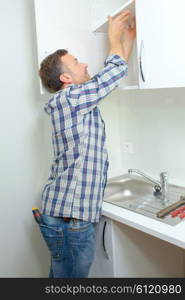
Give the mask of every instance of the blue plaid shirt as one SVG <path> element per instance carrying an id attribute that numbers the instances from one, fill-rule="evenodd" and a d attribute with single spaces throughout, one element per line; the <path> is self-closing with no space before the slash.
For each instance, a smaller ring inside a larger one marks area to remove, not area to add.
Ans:
<path id="1" fill-rule="evenodd" d="M 89 81 L 79 85 L 73 84 L 66 88 L 61 90 L 54 95 L 45 106 L 44 109 L 50 116 L 52 124 L 52 140 L 54 155 L 48 180 L 44 187 L 42 194 L 42 213 L 52 216 L 56 216 L 71 217 L 92 222 L 98 222 L 101 215 L 102 202 L 107 179 L 108 161 L 108 156 L 105 143 L 105 125 L 97 105 L 99 101 L 109 94 L 120 82 L 127 72 L 128 67 L 126 62 L 117 55 L 109 55 L 105 61 L 105 65 L 102 71 L 97 74 Z"/>

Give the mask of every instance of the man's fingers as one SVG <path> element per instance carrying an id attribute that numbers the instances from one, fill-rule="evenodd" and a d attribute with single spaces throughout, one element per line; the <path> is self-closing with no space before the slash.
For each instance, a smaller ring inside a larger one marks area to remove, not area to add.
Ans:
<path id="1" fill-rule="evenodd" d="M 112 17 L 110 16 L 108 16 L 108 21 L 111 22 L 112 21 Z"/>
<path id="2" fill-rule="evenodd" d="M 123 23 L 131 17 L 128 15 L 123 18 L 119 20 L 119 21 Z"/>
<path id="3" fill-rule="evenodd" d="M 118 20 L 122 20 L 129 17 L 130 15 L 131 17 L 131 12 L 128 10 L 126 10 L 120 14 L 116 17 L 114 17 Z"/>
<path id="4" fill-rule="evenodd" d="M 136 19 L 134 15 L 131 19 L 130 24 L 133 29 L 136 25 Z"/>
<path id="5" fill-rule="evenodd" d="M 132 15 L 132 13 L 128 10 L 126 10 L 120 14 L 119 15 L 114 17 L 108 16 L 108 21 L 110 22 L 114 20 L 121 22 L 124 22 L 129 19 Z"/>

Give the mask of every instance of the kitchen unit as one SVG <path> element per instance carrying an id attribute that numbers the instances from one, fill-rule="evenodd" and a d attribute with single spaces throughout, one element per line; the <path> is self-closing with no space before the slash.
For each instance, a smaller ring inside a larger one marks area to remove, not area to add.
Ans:
<path id="1" fill-rule="evenodd" d="M 125 174 L 109 179 L 105 191 L 104 197 L 103 212 L 104 216 L 98 226 L 97 231 L 96 253 L 94 262 L 92 266 L 90 276 L 95 277 L 184 277 L 185 264 L 184 257 L 185 240 L 183 233 L 185 223 L 178 213 L 175 218 L 173 212 L 175 205 L 185 209 L 184 202 L 185 188 L 178 186 L 167 184 L 165 198 L 162 192 L 156 192 L 156 187 L 160 187 L 160 182 L 137 170 L 128 170 L 129 174 Z M 143 177 L 131 174 L 134 172 L 145 176 Z M 182 198 L 180 203 L 179 198 Z"/>
<path id="2" fill-rule="evenodd" d="M 92 71 L 96 72 L 103 56 L 107 50 L 107 29 L 108 27 L 107 14 L 105 18 L 105 11 L 114 16 L 126 9 L 132 11 L 136 18 L 137 35 L 131 58 L 129 60 L 129 73 L 127 79 L 119 86 L 124 89 L 147 89 L 160 88 L 185 87 L 185 77 L 184 68 L 185 60 L 184 56 L 185 50 L 185 42 L 182 38 L 184 34 L 183 30 L 185 3 L 181 0 L 177 0 L 175 6 L 173 0 L 141 0 L 115 1 L 111 0 L 107 1 L 92 1 L 90 3 L 84 0 L 78 1 L 78 15 L 83 15 L 82 18 L 76 16 L 75 0 L 71 0 L 64 4 L 62 0 L 55 0 L 52 2 L 49 0 L 36 0 L 35 3 L 38 55 L 38 63 L 53 50 L 61 47 L 61 42 L 73 51 L 78 53 L 88 59 L 94 57 L 95 67 L 92 66 Z M 93 45 L 93 49 L 88 48 L 88 54 L 86 53 L 84 45 Z M 79 38 L 79 44 L 75 43 L 77 34 Z M 113 10 L 113 2 L 117 9 Z M 72 18 L 75 23 L 70 23 Z M 62 16 L 62 10 L 66 13 Z M 177 54 L 177 45 L 179 45 Z M 57 12 L 55 7 L 58 7 Z M 71 38 L 69 40 L 69 33 Z M 41 93 L 43 93 L 42 86 Z"/>
<path id="3" fill-rule="evenodd" d="M 159 222 L 117 206 L 104 202 L 103 205 L 103 217 L 99 227 L 97 245 L 95 259 L 90 272 L 90 277 L 174 277 L 185 277 L 185 239 L 184 235 L 185 225 L 185 221 L 172 227 L 172 226 Z M 105 229 L 104 236 L 106 253 L 103 246 L 103 231 L 104 221 L 110 225 Z"/>

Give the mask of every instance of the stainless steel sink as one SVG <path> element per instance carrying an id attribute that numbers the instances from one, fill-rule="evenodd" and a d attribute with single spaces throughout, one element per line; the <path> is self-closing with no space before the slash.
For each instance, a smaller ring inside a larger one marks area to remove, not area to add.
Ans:
<path id="1" fill-rule="evenodd" d="M 173 185 L 169 185 L 168 192 L 167 200 L 165 203 L 153 195 L 154 189 L 153 184 L 148 182 L 143 178 L 136 175 L 124 174 L 124 175 L 108 180 L 104 195 L 104 201 L 108 202 L 121 207 L 128 209 L 146 216 L 171 225 L 174 225 L 182 221 L 179 217 L 172 218 L 169 214 L 163 218 L 159 218 L 156 216 L 157 212 L 172 204 L 176 202 L 180 199 L 180 196 L 185 195 L 185 188 L 179 186 Z"/>
<path id="2" fill-rule="evenodd" d="M 105 198 L 110 201 L 116 202 L 123 201 L 129 201 L 137 200 L 137 199 L 146 195 L 151 195 L 153 191 L 153 187 L 152 184 L 134 178 L 127 177 L 108 183 L 108 184 L 105 190 Z"/>

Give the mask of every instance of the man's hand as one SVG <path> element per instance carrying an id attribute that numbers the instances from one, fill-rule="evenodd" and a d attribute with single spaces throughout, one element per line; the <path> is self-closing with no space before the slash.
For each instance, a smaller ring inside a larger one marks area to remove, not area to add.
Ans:
<path id="1" fill-rule="evenodd" d="M 110 16 L 108 17 L 109 23 L 108 34 L 110 43 L 114 43 L 121 42 L 123 34 L 123 30 L 126 24 L 126 20 L 127 22 L 131 13 L 127 10 L 125 11 L 116 17 L 114 18 Z"/>
<path id="2" fill-rule="evenodd" d="M 109 16 L 109 25 L 108 34 L 110 46 L 110 50 L 109 54 L 116 54 L 120 56 L 126 61 L 128 61 L 128 59 L 131 53 L 133 45 L 134 40 L 136 35 L 136 31 L 135 18 L 129 10 L 125 10 L 125 11 L 121 13 L 121 14 L 114 18 Z"/>
<path id="3" fill-rule="evenodd" d="M 126 57 L 127 61 L 131 53 L 133 47 L 133 43 L 136 37 L 136 26 L 135 17 L 133 16 L 131 16 L 129 24 L 125 25 L 123 31 L 123 46 L 124 56 Z"/>

